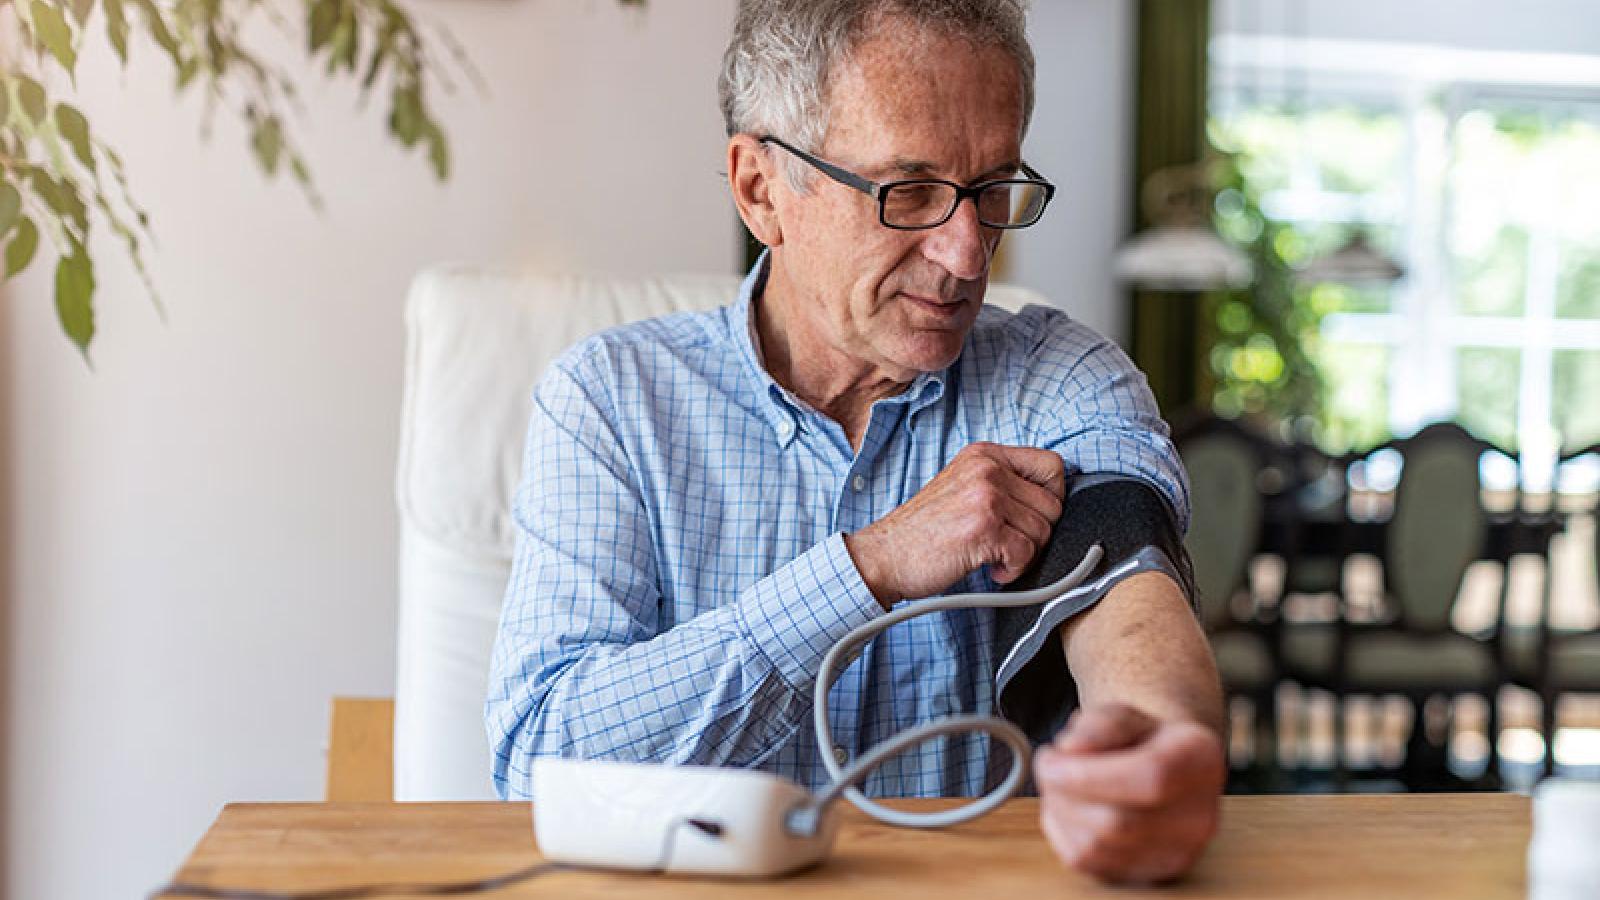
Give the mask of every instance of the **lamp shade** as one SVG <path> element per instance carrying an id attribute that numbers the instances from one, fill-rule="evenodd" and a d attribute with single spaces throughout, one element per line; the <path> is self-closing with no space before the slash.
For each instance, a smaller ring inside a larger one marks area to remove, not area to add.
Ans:
<path id="1" fill-rule="evenodd" d="M 1364 286 L 1382 286 L 1392 284 L 1404 275 L 1403 267 L 1372 245 L 1364 234 L 1356 233 L 1338 250 L 1314 259 L 1295 275 L 1301 283 L 1320 283 L 1331 282 Z"/>
<path id="2" fill-rule="evenodd" d="M 1253 279 L 1253 266 L 1247 256 L 1238 249 L 1226 243 L 1214 230 L 1202 225 L 1168 225 L 1149 228 L 1130 239 L 1116 252 L 1114 271 L 1119 279 L 1143 290 L 1175 292 L 1195 292 L 1246 287 Z"/>

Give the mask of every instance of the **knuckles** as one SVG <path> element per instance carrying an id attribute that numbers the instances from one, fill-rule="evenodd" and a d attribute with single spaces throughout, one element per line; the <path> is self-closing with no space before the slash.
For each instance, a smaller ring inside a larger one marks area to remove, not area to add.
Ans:
<path id="1" fill-rule="evenodd" d="M 1041 810 L 1041 828 L 1058 857 L 1070 867 L 1104 881 L 1153 883 L 1173 880 L 1191 869 L 1217 830 L 1218 818 L 1212 805 L 1152 811 L 1084 805 L 1068 809 Z"/>
<path id="2" fill-rule="evenodd" d="M 1182 773 L 1185 779 L 1204 786 L 1214 793 L 1219 792 L 1226 780 L 1227 772 L 1225 755 L 1220 738 L 1204 726 L 1192 723 L 1177 723 L 1172 725 L 1167 744 L 1157 753 L 1167 768 Z"/>
<path id="3" fill-rule="evenodd" d="M 1105 881 L 1154 883 L 1175 879 L 1191 869 L 1220 827 L 1220 781 L 1213 771 L 1219 741 L 1201 725 L 1191 733 L 1182 729 L 1158 737 L 1152 746 L 1148 765 L 1123 785 L 1125 793 L 1121 803 L 1100 803 L 1074 797 L 1061 759 L 1046 749 L 1035 759 L 1035 774 L 1041 789 L 1041 825 L 1051 845 L 1063 862 L 1086 874 Z"/>
<path id="4" fill-rule="evenodd" d="M 1180 798 L 1186 786 L 1182 773 L 1170 761 L 1162 760 L 1159 764 L 1146 767 L 1142 773 L 1128 785 L 1129 792 L 1133 801 L 1142 805 L 1157 806 Z"/>

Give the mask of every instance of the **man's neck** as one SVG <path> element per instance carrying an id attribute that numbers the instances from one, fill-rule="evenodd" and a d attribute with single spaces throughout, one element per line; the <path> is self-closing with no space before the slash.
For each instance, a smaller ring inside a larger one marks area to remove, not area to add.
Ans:
<path id="1" fill-rule="evenodd" d="M 872 364 L 853 357 L 824 340 L 813 318 L 798 313 L 798 305 L 805 303 L 776 266 L 771 268 L 762 296 L 752 298 L 755 314 L 755 336 L 767 372 L 780 385 L 841 425 L 852 447 L 859 449 L 875 401 L 904 392 L 914 378 L 901 380 Z"/>

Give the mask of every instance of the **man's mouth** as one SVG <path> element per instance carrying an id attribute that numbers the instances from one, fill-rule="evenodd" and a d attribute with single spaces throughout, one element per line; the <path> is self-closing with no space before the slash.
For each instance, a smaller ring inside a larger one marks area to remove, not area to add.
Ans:
<path id="1" fill-rule="evenodd" d="M 939 317 L 952 318 L 960 314 L 966 308 L 966 303 L 963 299 L 942 300 L 936 297 L 916 294 L 902 291 L 899 295 L 917 307 Z"/>

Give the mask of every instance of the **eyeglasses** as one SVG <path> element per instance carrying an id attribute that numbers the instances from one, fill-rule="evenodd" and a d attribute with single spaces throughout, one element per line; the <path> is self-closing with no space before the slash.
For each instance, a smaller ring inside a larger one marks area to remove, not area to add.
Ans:
<path id="1" fill-rule="evenodd" d="M 1039 221 L 1056 188 L 1024 162 L 1019 165 L 1026 178 L 997 179 L 967 186 L 940 179 L 915 179 L 877 183 L 803 151 L 774 136 L 760 137 L 760 142 L 774 144 L 795 155 L 837 182 L 866 194 L 878 202 L 880 223 L 892 229 L 917 230 L 938 227 L 950 219 L 963 199 L 972 198 L 981 224 L 996 229 L 1016 229 L 1030 226 Z"/>

